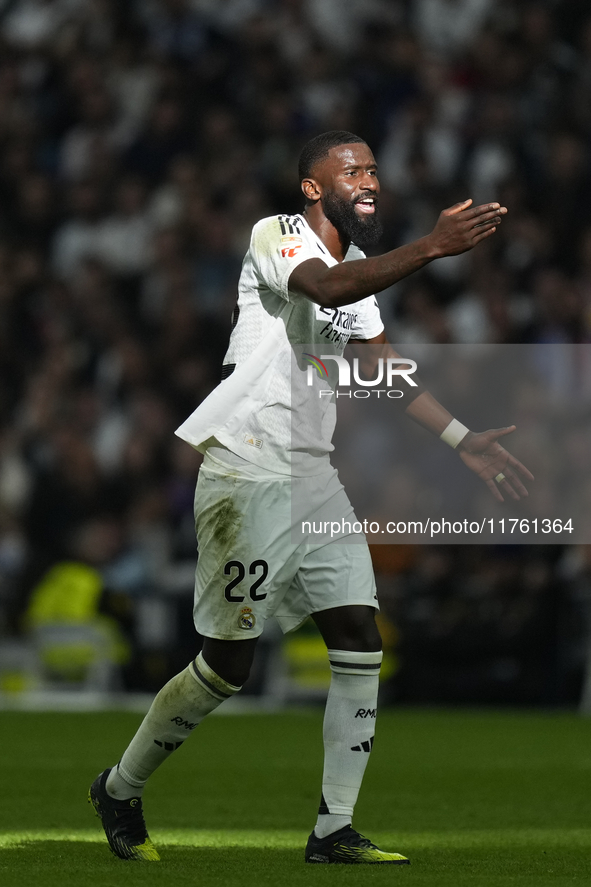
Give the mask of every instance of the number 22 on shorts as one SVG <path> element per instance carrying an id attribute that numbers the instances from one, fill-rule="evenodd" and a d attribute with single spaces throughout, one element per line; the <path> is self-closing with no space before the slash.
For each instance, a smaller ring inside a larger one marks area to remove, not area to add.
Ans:
<path id="1" fill-rule="evenodd" d="M 227 562 L 224 567 L 224 574 L 229 577 L 235 568 L 238 572 L 225 587 L 225 599 L 231 603 L 242 603 L 246 599 L 246 595 L 232 594 L 234 588 L 242 582 L 246 575 L 246 567 L 241 561 L 235 560 Z M 249 574 L 256 577 L 259 569 L 263 569 L 261 573 L 255 580 L 249 589 L 250 599 L 253 601 L 261 601 L 267 597 L 267 592 L 260 594 L 257 593 L 259 588 L 266 578 L 268 574 L 268 565 L 266 561 L 262 560 L 254 560 L 249 567 Z"/>

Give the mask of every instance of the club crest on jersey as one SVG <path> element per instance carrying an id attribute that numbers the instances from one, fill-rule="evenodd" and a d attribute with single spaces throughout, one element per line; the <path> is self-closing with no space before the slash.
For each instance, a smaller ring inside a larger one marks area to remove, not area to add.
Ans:
<path id="1" fill-rule="evenodd" d="M 247 630 L 251 630 L 255 626 L 256 622 L 256 618 L 250 607 L 246 607 L 241 610 L 238 620 L 238 624 L 241 629 Z"/>

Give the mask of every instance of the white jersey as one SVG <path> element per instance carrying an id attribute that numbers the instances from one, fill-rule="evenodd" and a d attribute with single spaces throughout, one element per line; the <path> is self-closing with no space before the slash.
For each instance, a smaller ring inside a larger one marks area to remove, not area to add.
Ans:
<path id="1" fill-rule="evenodd" d="M 243 263 L 229 347 L 224 362 L 221 383 L 177 430 L 177 435 L 203 451 L 213 437 L 243 459 L 278 473 L 303 475 L 317 474 L 326 469 L 336 417 L 335 399 L 325 398 L 314 404 L 314 417 L 305 416 L 307 405 L 294 403 L 292 379 L 294 346 L 308 346 L 318 354 L 329 352 L 341 355 L 349 339 L 372 339 L 384 329 L 376 299 L 372 296 L 338 309 L 322 307 L 289 289 L 289 276 L 300 263 L 318 257 L 329 267 L 339 264 L 301 215 L 278 215 L 261 220 L 254 226 L 249 248 Z M 345 257 L 345 261 L 365 258 L 364 253 L 352 243 Z"/>

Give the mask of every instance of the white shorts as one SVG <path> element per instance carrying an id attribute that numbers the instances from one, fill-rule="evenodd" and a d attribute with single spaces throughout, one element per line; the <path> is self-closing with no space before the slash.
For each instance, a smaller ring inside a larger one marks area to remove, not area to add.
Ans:
<path id="1" fill-rule="evenodd" d="M 366 538 L 359 534 L 350 534 L 331 541 L 295 541 L 292 537 L 292 478 L 267 471 L 231 456 L 226 463 L 217 458 L 218 448 L 215 457 L 208 451 L 200 470 L 195 497 L 195 515 L 199 554 L 196 572 L 194 618 L 197 631 L 205 637 L 237 640 L 260 636 L 268 616 L 275 615 L 284 633 L 295 629 L 312 613 L 348 605 L 378 606 L 372 563 Z M 305 480 L 322 508 L 329 500 L 331 517 L 342 516 L 353 523 L 356 519 L 350 503 L 333 467 L 327 474 Z M 318 506 L 312 505 L 310 514 L 318 512 Z"/>

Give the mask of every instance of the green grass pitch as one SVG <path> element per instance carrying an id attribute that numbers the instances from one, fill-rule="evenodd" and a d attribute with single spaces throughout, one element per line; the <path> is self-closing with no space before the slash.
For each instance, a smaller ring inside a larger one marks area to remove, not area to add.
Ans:
<path id="1" fill-rule="evenodd" d="M 378 722 L 377 737 L 356 813 L 355 826 L 384 847 L 408 854 L 413 864 L 401 867 L 305 866 L 302 861 L 304 843 L 315 820 L 322 765 L 321 730 L 322 711 L 209 718 L 153 778 L 144 798 L 150 834 L 161 852 L 161 863 L 123 862 L 112 857 L 86 798 L 88 785 L 99 771 L 116 760 L 141 718 L 123 713 L 54 714 L 0 713 L 0 886 L 5 887 L 149 887 L 289 885 L 406 885 L 412 887 L 540 887 L 591 883 L 591 722 L 569 714 L 426 711 L 383 711 Z"/>

